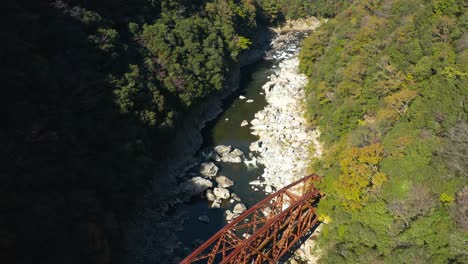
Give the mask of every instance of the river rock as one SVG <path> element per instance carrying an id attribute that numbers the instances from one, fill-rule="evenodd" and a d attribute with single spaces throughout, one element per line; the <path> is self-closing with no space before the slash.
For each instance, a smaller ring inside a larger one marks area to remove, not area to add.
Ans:
<path id="1" fill-rule="evenodd" d="M 239 156 L 231 152 L 221 157 L 221 159 L 223 162 L 236 163 L 240 163 L 242 162 L 242 158 Z"/>
<path id="2" fill-rule="evenodd" d="M 252 156 L 251 153 L 249 153 L 252 158 L 251 159 L 251 160 L 244 159 L 244 162 L 248 169 L 255 168 L 259 167 L 257 165 L 257 158 Z"/>
<path id="3" fill-rule="evenodd" d="M 211 204 L 211 208 L 220 208 L 221 206 L 221 200 L 217 199 Z"/>
<path id="4" fill-rule="evenodd" d="M 264 120 L 265 118 L 265 113 L 263 112 L 259 112 L 255 114 L 255 117 L 259 120 Z"/>
<path id="5" fill-rule="evenodd" d="M 211 202 L 216 200 L 216 196 L 214 194 L 212 190 L 207 190 L 206 193 L 206 197 L 208 201 L 212 201 Z"/>
<path id="6" fill-rule="evenodd" d="M 210 162 L 204 162 L 206 163 L 202 163 L 200 167 L 200 172 L 202 175 L 210 178 L 216 176 L 217 172 L 218 174 L 219 169 L 214 163 Z"/>
<path id="7" fill-rule="evenodd" d="M 246 97 L 242 95 L 241 96 L 240 94 L 239 99 L 243 100 L 247 98 Z"/>
<path id="8" fill-rule="evenodd" d="M 243 236 L 246 240 L 247 239 L 251 237 L 251 234 L 247 233 L 243 233 L 242 238 Z"/>
<path id="9" fill-rule="evenodd" d="M 241 150 L 237 149 L 235 149 L 230 153 L 232 154 L 240 157 L 241 156 L 245 155 L 244 154 Z"/>
<path id="10" fill-rule="evenodd" d="M 203 216 L 199 216 L 198 219 L 200 221 L 205 223 L 209 223 L 210 221 L 209 217 L 206 215 L 201 215 Z"/>
<path id="11" fill-rule="evenodd" d="M 253 103 L 255 101 L 253 99 L 249 99 L 245 102 L 248 103 Z"/>
<path id="12" fill-rule="evenodd" d="M 240 215 L 241 214 L 247 210 L 246 206 L 244 204 L 240 203 L 236 204 L 233 210 L 233 213 Z"/>
<path id="13" fill-rule="evenodd" d="M 265 188 L 265 192 L 268 193 L 272 193 L 273 191 L 272 186 L 268 185 L 266 185 Z"/>
<path id="14" fill-rule="evenodd" d="M 180 184 L 179 188 L 181 192 L 186 193 L 191 196 L 195 196 L 200 194 L 206 190 L 207 189 L 212 187 L 213 185 L 211 181 L 203 178 L 201 177 L 195 177 L 191 179 Z"/>
<path id="15" fill-rule="evenodd" d="M 253 152 L 259 152 L 260 148 L 258 142 L 259 141 L 251 143 L 250 147 L 249 145 L 249 150 Z"/>
<path id="16" fill-rule="evenodd" d="M 219 176 L 216 178 L 216 182 L 217 182 L 219 187 L 226 188 L 230 187 L 234 185 L 234 182 L 225 176 Z"/>
<path id="17" fill-rule="evenodd" d="M 273 212 L 271 208 L 270 207 L 266 207 L 263 211 L 262 209 L 262 212 L 265 217 L 269 217 Z"/>
<path id="18" fill-rule="evenodd" d="M 241 199 L 237 194 L 233 192 L 232 194 L 231 192 L 231 198 L 236 201 L 241 201 Z"/>
<path id="19" fill-rule="evenodd" d="M 221 145 L 219 145 L 214 148 L 214 151 L 221 156 L 223 156 L 231 151 L 231 146 Z"/>
<path id="20" fill-rule="evenodd" d="M 251 182 L 249 182 L 249 185 L 254 185 L 254 186 L 258 185 L 262 185 L 262 182 L 259 180 L 255 180 Z"/>
<path id="21" fill-rule="evenodd" d="M 236 215 L 229 210 L 226 210 L 226 219 L 229 223 L 230 222 L 234 219 Z"/>
<path id="22" fill-rule="evenodd" d="M 246 120 L 244 120 L 242 121 L 240 126 L 243 127 L 249 125 L 249 122 Z"/>
<path id="23" fill-rule="evenodd" d="M 216 197 L 217 198 L 227 200 L 225 199 L 229 199 L 230 195 L 230 193 L 228 189 L 220 187 L 216 187 L 218 188 L 214 188 L 214 194 Z"/>

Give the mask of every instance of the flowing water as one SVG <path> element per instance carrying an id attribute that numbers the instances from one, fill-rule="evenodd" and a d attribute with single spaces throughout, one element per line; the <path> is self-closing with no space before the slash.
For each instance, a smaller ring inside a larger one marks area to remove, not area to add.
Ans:
<path id="1" fill-rule="evenodd" d="M 241 71 L 241 85 L 238 91 L 224 102 L 226 110 L 216 119 L 208 124 L 203 132 L 204 138 L 204 144 L 201 152 L 207 152 L 215 146 L 220 145 L 229 145 L 235 148 L 242 150 L 245 154 L 249 153 L 249 147 L 251 143 L 257 140 L 256 136 L 250 134 L 249 126 L 240 127 L 240 123 L 244 120 L 250 121 L 254 118 L 254 114 L 264 108 L 266 104 L 265 98 L 263 95 L 262 85 L 268 81 L 267 77 L 273 73 L 273 67 L 276 63 L 269 61 L 263 61 L 244 67 Z M 225 202 L 221 208 L 216 209 L 210 208 L 208 201 L 203 199 L 194 199 L 190 203 L 183 206 L 182 210 L 186 218 L 183 230 L 179 232 L 178 237 L 186 248 L 190 250 L 213 235 L 226 224 L 224 213 L 227 208 L 231 210 L 236 203 Z M 242 199 L 242 203 L 249 207 L 261 200 L 266 195 L 260 190 L 254 191 L 248 183 L 254 180 L 263 173 L 263 169 L 261 165 L 257 167 L 248 166 L 243 163 L 218 163 L 220 170 L 219 175 L 223 175 L 233 180 L 236 184 L 228 189 L 235 193 Z M 210 219 L 210 223 L 203 223 L 196 218 L 202 215 L 207 215 Z M 245 96 L 247 99 L 240 100 L 239 95 Z M 251 103 L 247 103 L 248 99 L 255 100 Z"/>

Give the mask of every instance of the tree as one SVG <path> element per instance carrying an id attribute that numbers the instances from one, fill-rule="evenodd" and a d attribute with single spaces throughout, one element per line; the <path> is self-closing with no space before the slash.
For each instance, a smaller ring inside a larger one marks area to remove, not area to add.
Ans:
<path id="1" fill-rule="evenodd" d="M 409 90 L 410 89 L 405 89 L 400 91 L 385 98 L 384 100 L 388 107 L 392 109 L 398 113 L 398 114 L 403 115 L 405 114 L 411 102 L 418 95 L 417 91 Z"/>
<path id="2" fill-rule="evenodd" d="M 454 175 L 459 176 L 467 175 L 468 171 L 468 166 L 467 168 L 468 160 L 468 124 L 464 121 L 458 123 L 444 135 L 445 137 L 445 144 L 442 145 L 438 151 L 438 153 L 444 157 L 450 173 Z"/>
<path id="3" fill-rule="evenodd" d="M 252 43 L 249 39 L 241 36 L 239 36 L 238 39 L 238 46 L 241 50 L 245 50 L 249 48 Z"/>
<path id="4" fill-rule="evenodd" d="M 383 148 L 380 144 L 373 144 L 368 146 L 360 148 L 353 147 L 343 152 L 340 158 L 340 162 L 341 174 L 338 179 L 337 186 L 338 193 L 342 200 L 344 207 L 349 210 L 360 209 L 368 199 L 367 194 L 371 188 L 375 189 L 379 189 L 386 180 L 386 176 L 378 171 L 378 163 L 382 160 Z"/>

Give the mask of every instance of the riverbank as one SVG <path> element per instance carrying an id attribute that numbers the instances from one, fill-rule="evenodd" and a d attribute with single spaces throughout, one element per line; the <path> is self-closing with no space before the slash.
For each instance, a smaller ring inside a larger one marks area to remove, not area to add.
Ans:
<path id="1" fill-rule="evenodd" d="M 254 63 L 264 58 L 267 51 L 270 47 L 271 40 L 276 34 L 272 31 L 266 28 L 258 34 L 251 49 L 240 56 L 239 62 L 232 66 L 224 89 L 218 93 L 214 94 L 196 107 L 186 116 L 176 131 L 174 138 L 169 145 L 172 146 L 166 154 L 166 159 L 156 171 L 154 179 L 151 183 L 145 196 L 141 211 L 136 216 L 128 228 L 127 239 L 128 263 L 177 263 L 177 257 L 173 256 L 184 254 L 183 246 L 176 233 L 182 231 L 186 217 L 181 213 L 180 207 L 189 202 L 189 197 L 182 193 L 179 185 L 187 180 L 188 172 L 203 161 L 198 153 L 203 143 L 202 131 L 209 122 L 217 117 L 224 111 L 223 101 L 239 88 L 241 68 Z"/>
<path id="2" fill-rule="evenodd" d="M 322 146 L 318 143 L 319 131 L 308 126 L 306 119 L 304 117 L 305 109 L 303 109 L 304 95 L 304 87 L 307 82 L 306 76 L 298 73 L 298 66 L 299 62 L 297 55 L 281 62 L 277 71 L 270 76 L 270 81 L 263 86 L 268 104 L 263 110 L 257 113 L 251 123 L 252 134 L 256 135 L 260 138 L 250 146 L 250 150 L 259 153 L 258 162 L 265 165 L 265 171 L 257 183 L 265 186 L 266 192 L 273 192 L 301 178 L 307 174 L 308 163 L 310 159 L 309 146 L 313 143 L 315 151 L 314 156 L 320 158 L 322 151 Z"/>
<path id="3" fill-rule="evenodd" d="M 254 48 L 243 56 L 238 64 L 232 69 L 228 84 L 223 92 L 215 95 L 196 108 L 186 120 L 175 137 L 171 154 L 167 153 L 167 162 L 158 171 L 158 178 L 153 181 L 149 191 L 145 196 L 144 210 L 137 216 L 128 233 L 128 245 L 129 257 L 128 262 L 135 263 L 178 263 L 178 257 L 187 253 L 187 245 L 182 242 L 184 238 L 180 236 L 186 225 L 186 221 L 191 221 L 192 216 L 187 218 L 187 210 L 181 210 L 191 201 L 191 197 L 183 193 L 184 190 L 197 191 L 193 186 L 203 186 L 204 190 L 215 186 L 214 176 L 208 177 L 197 175 L 198 166 L 203 162 L 209 161 L 201 153 L 197 153 L 202 145 L 203 139 L 201 133 L 207 122 L 214 119 L 224 111 L 222 102 L 239 87 L 239 83 L 241 67 L 265 57 L 280 60 L 297 56 L 300 47 L 289 34 L 279 34 L 267 45 L 261 43 L 273 33 L 266 32 L 259 35 Z M 210 225 L 219 220 L 209 214 L 203 213 L 197 210 L 205 210 L 206 205 L 193 205 L 188 210 L 197 215 L 199 222 L 211 221 Z M 225 216 L 229 219 L 229 206 L 223 204 L 221 210 L 226 210 Z M 296 114 L 301 113 L 303 109 L 295 108 Z M 295 77 L 288 75 L 292 81 L 297 81 Z M 306 174 L 298 171 L 297 176 Z M 237 179 L 236 186 L 243 180 Z M 298 118 L 303 125 L 306 121 Z M 282 64 L 272 67 L 282 68 Z M 246 156 L 249 149 L 246 145 Z M 202 241 L 195 241 L 196 245 Z M 275 188 L 280 185 L 271 185 Z M 269 47 L 271 52 L 266 52 Z M 247 105 L 249 100 L 244 100 Z M 241 157 L 244 162 L 246 157 Z M 235 126 L 241 126 L 240 122 Z M 303 159 L 305 165 L 307 160 Z M 248 189 L 248 182 L 245 183 Z M 301 79 L 303 83 L 306 79 Z"/>
<path id="4" fill-rule="evenodd" d="M 271 80 L 263 86 L 267 102 L 267 106 L 255 115 L 255 119 L 250 122 L 253 134 L 258 136 L 259 140 L 251 144 L 250 150 L 258 154 L 258 162 L 265 166 L 264 174 L 251 184 L 261 186 L 267 193 L 271 193 L 307 175 L 310 159 L 315 158 L 320 158 L 324 149 L 319 141 L 320 131 L 316 128 L 310 127 L 305 118 L 305 86 L 307 82 L 307 77 L 299 72 L 298 47 L 289 47 L 290 53 L 277 54 L 272 56 L 283 59 L 278 68 L 269 78 Z M 290 263 L 307 263 L 312 264 L 317 262 L 320 256 L 320 251 L 316 249 L 316 244 L 314 240 L 308 238 L 290 259 Z M 288 35 L 295 34 L 290 32 L 283 35 L 283 38 L 288 38 Z M 314 233 L 318 234 L 321 230 L 320 226 Z M 310 151 L 310 146 L 313 146 L 313 152 Z"/>

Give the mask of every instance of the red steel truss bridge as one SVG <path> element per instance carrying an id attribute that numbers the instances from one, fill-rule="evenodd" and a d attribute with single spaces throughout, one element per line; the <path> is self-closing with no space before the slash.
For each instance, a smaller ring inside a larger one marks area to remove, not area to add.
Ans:
<path id="1" fill-rule="evenodd" d="M 246 211 L 218 232 L 181 262 L 181 264 L 201 263 L 242 264 L 256 264 L 265 263 L 276 264 L 282 256 L 286 254 L 302 238 L 317 227 L 319 222 L 315 213 L 315 205 L 323 195 L 316 189 L 315 184 L 321 178 L 316 175 L 311 175 L 289 185 L 269 196 Z"/>

